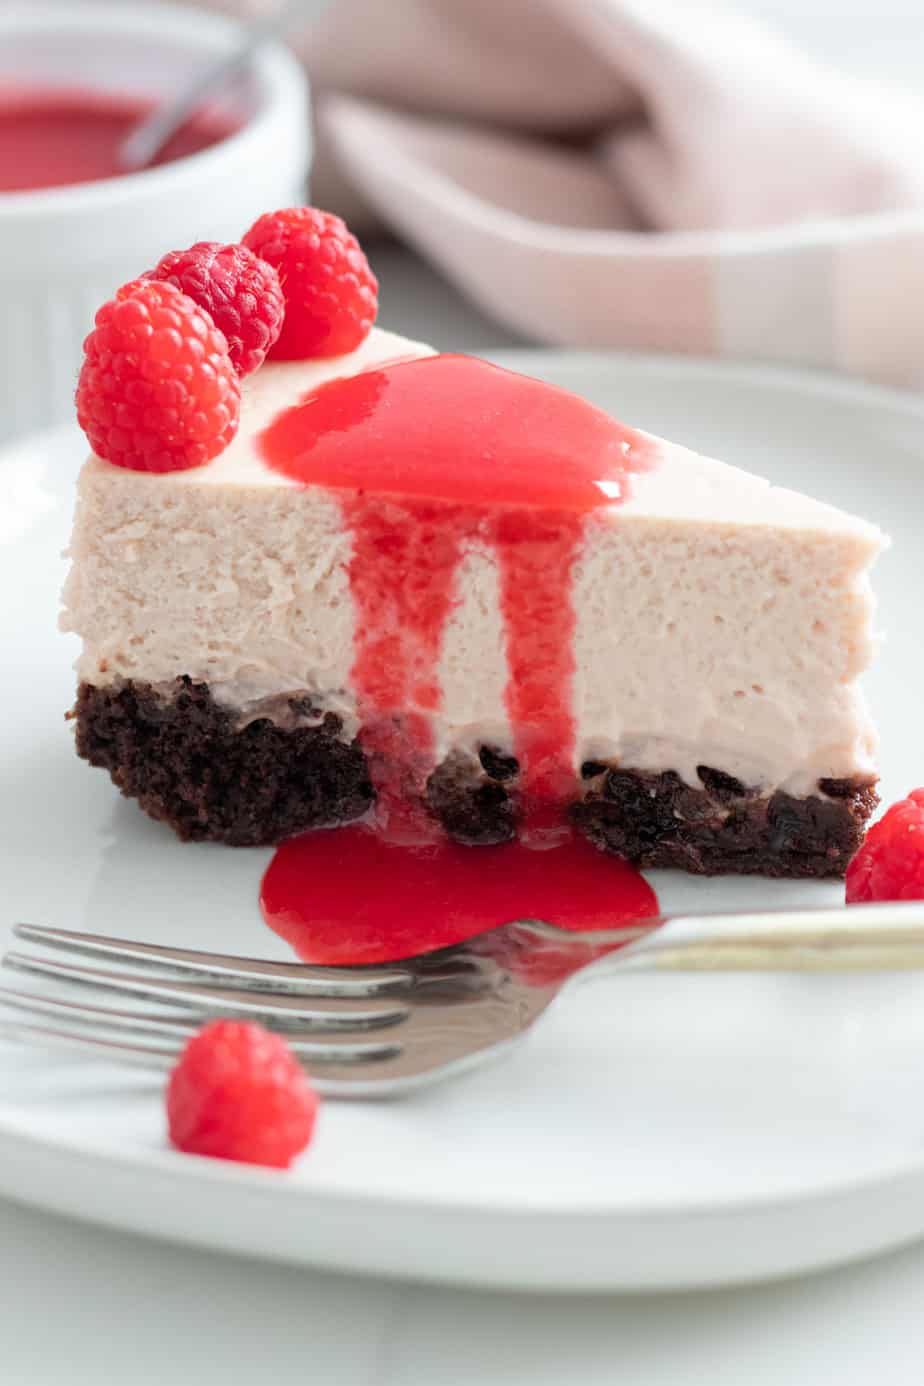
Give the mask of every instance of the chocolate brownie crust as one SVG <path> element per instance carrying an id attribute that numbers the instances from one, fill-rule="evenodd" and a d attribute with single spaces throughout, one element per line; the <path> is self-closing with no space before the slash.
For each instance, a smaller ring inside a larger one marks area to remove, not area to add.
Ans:
<path id="1" fill-rule="evenodd" d="M 207 685 L 182 678 L 168 688 L 128 682 L 106 687 L 81 684 L 75 709 L 78 753 L 92 764 L 107 769 L 118 788 L 186 840 L 213 840 L 235 845 L 267 845 L 307 829 L 350 822 L 363 816 L 375 800 L 367 763 L 359 742 L 343 740 L 341 719 L 315 709 L 307 696 L 274 700 L 272 715 L 253 715 L 245 723 L 214 700 Z M 700 787 L 689 786 L 673 771 L 653 773 L 588 762 L 581 768 L 582 796 L 569 809 L 574 825 L 601 848 L 647 868 L 672 867 L 703 875 L 738 873 L 810 878 L 842 876 L 878 800 L 872 782 L 851 779 L 819 780 L 818 794 L 799 799 L 780 791 L 763 797 L 717 767 L 698 766 Z M 455 752 L 432 773 L 426 789 L 427 804 L 452 838 L 475 847 L 513 839 L 519 815 L 517 761 L 494 747 L 484 746 L 477 759 Z"/>
<path id="2" fill-rule="evenodd" d="M 517 778 L 519 766 L 512 757 L 503 756 L 492 748 L 484 747 L 477 762 L 459 753 L 453 753 L 433 772 L 426 787 L 429 808 L 442 823 L 450 837 L 464 844 L 476 846 L 501 843 L 514 838 L 517 828 L 517 804 L 509 784 Z"/>
<path id="3" fill-rule="evenodd" d="M 273 844 L 302 830 L 352 821 L 366 812 L 374 798 L 366 760 L 358 745 L 340 740 L 341 720 L 332 713 L 314 715 L 308 698 L 287 699 L 288 730 L 268 718 L 254 718 L 241 727 L 237 718 L 214 700 L 207 685 L 183 678 L 176 680 L 169 694 L 148 684 L 127 682 L 112 687 L 80 686 L 75 709 L 77 752 L 91 764 L 108 770 L 115 785 L 154 818 L 168 823 L 183 840 L 214 840 L 237 846 Z"/>
<path id="4" fill-rule="evenodd" d="M 573 821 L 598 845 L 645 868 L 678 868 L 700 875 L 757 874 L 772 877 L 809 878 L 841 877 L 863 837 L 864 826 L 879 800 L 872 783 L 861 781 L 819 781 L 819 794 L 799 799 L 779 790 L 768 797 L 749 791 L 736 778 L 702 765 L 697 770 L 703 788 L 690 787 L 673 771 L 658 773 L 610 769 L 594 780 L 583 800 L 572 808 Z"/>

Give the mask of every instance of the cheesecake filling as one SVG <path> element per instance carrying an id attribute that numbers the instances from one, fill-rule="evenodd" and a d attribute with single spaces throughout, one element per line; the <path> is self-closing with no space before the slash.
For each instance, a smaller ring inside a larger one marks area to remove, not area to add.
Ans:
<path id="1" fill-rule="evenodd" d="M 430 769 L 460 754 L 473 763 L 485 746 L 528 763 L 521 728 L 536 723 L 549 687 L 567 691 L 567 706 L 546 706 L 568 735 L 557 734 L 575 798 L 582 792 L 581 766 L 590 763 L 648 772 L 673 771 L 689 786 L 701 786 L 699 767 L 714 767 L 760 794 L 814 795 L 821 780 L 875 778 L 875 736 L 856 681 L 872 657 L 871 598 L 867 572 L 882 538 L 863 522 L 657 440 L 648 440 L 656 465 L 639 469 L 622 492 L 574 509 L 565 571 L 545 573 L 541 562 L 511 575 L 512 537 L 468 516 L 445 563 L 441 611 L 432 626 L 428 676 L 410 677 L 404 664 L 400 609 L 390 632 L 396 651 L 378 662 L 399 681 L 371 698 L 382 715 L 396 699 L 406 723 L 418 719 Z M 92 458 L 82 471 L 63 626 L 83 637 L 78 675 L 93 688 L 136 682 L 168 690 L 180 675 L 208 686 L 215 703 L 233 713 L 241 729 L 263 718 L 284 729 L 336 715 L 341 740 L 352 743 L 369 721 L 369 680 L 360 672 L 364 646 L 384 632 L 372 615 L 376 592 L 356 596 L 357 504 L 332 485 L 299 478 L 267 462 L 265 434 L 329 383 L 364 372 L 387 376 L 389 362 L 428 357 L 430 349 L 375 330 L 359 350 L 341 361 L 268 365 L 246 382 L 241 434 L 209 467 L 160 477 L 122 471 Z M 532 626 L 552 632 L 568 667 L 548 681 L 548 648 L 516 651 L 510 638 L 510 596 L 541 598 Z M 472 497 L 439 494 L 425 501 L 471 510 Z M 512 706 L 510 690 L 528 685 L 529 709 Z M 433 572 L 433 544 L 420 555 L 419 572 Z M 369 486 L 382 490 L 381 466 L 369 467 Z"/>

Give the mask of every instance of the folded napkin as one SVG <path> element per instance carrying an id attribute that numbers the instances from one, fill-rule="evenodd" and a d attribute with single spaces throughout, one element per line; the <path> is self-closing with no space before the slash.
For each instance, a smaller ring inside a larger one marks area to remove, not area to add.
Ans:
<path id="1" fill-rule="evenodd" d="M 713 5 L 650 0 L 336 0 L 295 40 L 313 78 L 320 140 L 312 196 L 340 211 L 360 229 L 382 223 L 418 249 L 489 314 L 538 340 L 575 346 L 665 350 L 767 359 L 832 368 L 902 385 L 924 386 L 924 103 L 893 89 L 826 70 L 750 19 Z"/>

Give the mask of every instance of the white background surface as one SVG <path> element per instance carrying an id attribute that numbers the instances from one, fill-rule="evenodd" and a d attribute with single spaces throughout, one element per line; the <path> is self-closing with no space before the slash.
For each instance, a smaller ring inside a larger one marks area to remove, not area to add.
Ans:
<path id="1" fill-rule="evenodd" d="M 146 1386 L 155 1383 L 325 1382 L 332 1386 L 553 1386 L 596 1386 L 615 1382 L 653 1386 L 816 1386 L 829 1382 L 844 1386 L 917 1386 L 924 1378 L 924 1247 L 848 1270 L 765 1288 L 731 1293 L 557 1301 L 380 1284 L 287 1270 L 141 1242 L 0 1203 L 0 1380 L 13 1386 Z M 813 51 L 849 65 L 919 83 L 924 47 L 924 7 L 919 0 L 748 0 L 748 8 L 778 19 Z M 383 281 L 384 323 L 446 345 L 469 348 L 506 345 L 514 340 L 459 306 L 453 293 L 398 254 L 389 251 L 375 260 Z"/>

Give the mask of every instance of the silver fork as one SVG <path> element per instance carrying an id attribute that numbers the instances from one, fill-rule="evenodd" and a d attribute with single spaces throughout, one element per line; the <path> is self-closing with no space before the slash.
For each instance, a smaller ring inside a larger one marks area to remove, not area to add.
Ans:
<path id="1" fill-rule="evenodd" d="M 104 990 L 143 1002 L 143 1008 L 113 1007 L 37 990 L 0 987 L 0 1005 L 31 1017 L 0 1019 L 0 1038 L 80 1051 L 94 1057 L 169 1070 L 187 1038 L 208 1018 L 222 1016 L 253 1020 L 284 1034 L 322 1092 L 335 1097 L 392 1095 L 450 1075 L 498 1053 L 523 1036 L 562 992 L 580 979 L 640 971 L 800 971 L 903 970 L 924 968 L 924 901 L 845 908 L 674 917 L 601 932 L 575 934 L 532 919 L 507 924 L 442 950 L 379 966 L 335 967 L 270 961 L 196 951 L 28 924 L 14 926 L 19 941 L 40 945 L 46 952 L 8 951 L 2 967 L 79 989 Z M 55 951 L 87 960 L 54 957 Z"/>

